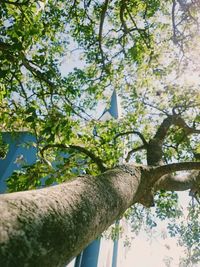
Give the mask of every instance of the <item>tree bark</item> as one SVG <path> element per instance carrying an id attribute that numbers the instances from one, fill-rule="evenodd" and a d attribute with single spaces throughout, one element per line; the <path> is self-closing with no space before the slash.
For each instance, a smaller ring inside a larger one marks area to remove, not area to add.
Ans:
<path id="1" fill-rule="evenodd" d="M 96 177 L 80 177 L 70 182 L 48 188 L 30 191 L 7 194 L 0 196 L 0 266 L 8 267 L 19 266 L 17 267 L 34 266 L 49 267 L 64 266 L 84 248 L 88 244 L 102 233 L 106 229 L 136 201 L 136 197 L 141 178 L 140 168 L 134 167 L 129 171 L 118 168 L 108 171 L 101 175 Z"/>
<path id="2" fill-rule="evenodd" d="M 151 206 L 156 185 L 161 177 L 176 171 L 187 170 L 200 170 L 200 163 L 194 162 L 188 162 L 155 167 L 131 165 L 125 165 L 108 171 L 96 177 L 89 176 L 79 177 L 69 182 L 43 189 L 0 195 L 0 266 L 5 267 L 11 267 L 15 266 L 20 267 L 60 267 L 64 266 L 95 238 L 96 238 L 117 219 L 132 205 L 137 202 L 147 206 Z M 191 177 L 179 181 L 179 185 L 184 183 L 192 187 L 199 183 L 200 176 Z M 165 179 L 156 187 L 159 189 L 165 186 L 169 189 L 174 187 L 174 181 Z"/>

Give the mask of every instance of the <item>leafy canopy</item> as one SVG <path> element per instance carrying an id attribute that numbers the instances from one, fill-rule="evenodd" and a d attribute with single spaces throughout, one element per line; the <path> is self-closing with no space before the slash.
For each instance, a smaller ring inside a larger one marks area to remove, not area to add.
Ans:
<path id="1" fill-rule="evenodd" d="M 36 137 L 35 147 L 37 147 L 38 159 L 34 165 L 30 166 L 23 165 L 20 172 L 15 172 L 8 180 L 9 192 L 39 187 L 44 176 L 47 185 L 57 182 L 63 182 L 63 173 L 70 177 L 86 173 L 95 175 L 120 163 L 124 157 L 126 161 L 153 165 L 190 160 L 198 160 L 200 156 L 199 135 L 200 114 L 199 71 L 200 54 L 199 47 L 199 1 L 175 0 L 171 1 L 151 0 L 110 0 L 54 1 L 0 0 L 0 32 L 0 123 L 1 131 L 28 131 Z M 163 191 L 156 196 L 155 215 L 162 220 L 168 216 L 174 223 L 169 225 L 171 235 L 180 234 L 182 242 L 189 248 L 193 248 L 192 260 L 198 260 L 199 255 L 195 244 L 199 244 L 198 213 L 193 209 L 198 209 L 197 203 L 194 199 L 189 208 L 189 221 L 175 225 L 174 219 L 182 214 L 177 203 L 177 194 Z M 122 118 L 105 121 L 98 120 L 98 103 L 107 103 L 113 90 L 120 96 L 123 113 Z M 144 214 L 144 208 L 138 206 L 138 209 L 132 208 L 126 216 L 141 221 L 140 214 Z M 0 139 L 0 153 L 4 158 L 7 147 Z M 146 210 L 147 223 L 153 228 L 156 224 Z M 141 224 L 134 222 L 134 227 Z"/>

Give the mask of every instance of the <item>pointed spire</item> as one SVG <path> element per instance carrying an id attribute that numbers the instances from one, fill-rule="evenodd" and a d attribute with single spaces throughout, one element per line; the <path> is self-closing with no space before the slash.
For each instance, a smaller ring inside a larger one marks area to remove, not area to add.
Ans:
<path id="1" fill-rule="evenodd" d="M 102 114 L 99 119 L 99 120 L 106 121 L 111 119 L 112 118 L 119 119 L 121 116 L 121 110 L 119 98 L 116 92 L 116 90 L 114 90 L 111 97 L 109 108 L 105 108 L 104 112 Z"/>

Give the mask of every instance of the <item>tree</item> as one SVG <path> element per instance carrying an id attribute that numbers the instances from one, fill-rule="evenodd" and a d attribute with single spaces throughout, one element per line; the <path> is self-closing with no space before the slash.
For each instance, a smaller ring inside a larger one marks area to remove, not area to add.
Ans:
<path id="1" fill-rule="evenodd" d="M 65 1 L 14 1 L 0 0 L 1 7 L 0 70 L 1 90 L 0 94 L 1 130 L 14 132 L 24 130 L 34 134 L 38 153 L 38 161 L 30 166 L 24 165 L 21 171 L 14 173 L 7 181 L 9 192 L 22 191 L 41 187 L 42 178 L 48 186 L 55 182 L 59 185 L 42 189 L 1 195 L 1 253 L 0 261 L 2 266 L 36 266 L 62 266 L 80 252 L 88 243 L 99 235 L 129 208 L 138 202 L 147 208 L 156 205 L 156 215 L 162 219 L 168 217 L 175 218 L 180 216 L 182 212 L 178 208 L 176 191 L 189 190 L 193 200 L 190 206 L 190 227 L 184 224 L 171 224 L 169 228 L 171 235 L 180 234 L 181 240 L 190 249 L 190 255 L 193 261 L 199 261 L 198 244 L 200 237 L 198 222 L 200 174 L 199 149 L 200 118 L 199 113 L 199 53 L 198 42 L 199 24 L 198 1 L 160 1 L 156 0 L 76 1 L 69 3 Z M 119 121 L 100 122 L 93 117 L 99 99 L 106 101 L 106 95 L 114 89 L 120 94 L 123 101 L 124 115 Z M 65 71 L 66 65 L 62 62 L 75 52 L 82 62 L 69 71 Z M 1 141 L 1 156 L 5 156 L 7 146 Z M 119 166 L 120 159 L 124 156 L 124 150 L 127 164 Z M 178 171 L 184 171 L 178 176 Z"/>

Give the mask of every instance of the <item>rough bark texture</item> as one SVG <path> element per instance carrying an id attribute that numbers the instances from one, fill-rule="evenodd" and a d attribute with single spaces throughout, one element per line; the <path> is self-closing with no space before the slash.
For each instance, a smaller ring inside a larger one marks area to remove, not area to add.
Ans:
<path id="1" fill-rule="evenodd" d="M 194 162 L 181 163 L 150 167 L 146 166 L 125 165 L 106 172 L 96 177 L 86 176 L 78 178 L 70 182 L 48 188 L 37 190 L 0 195 L 0 266 L 5 267 L 36 267 L 57 267 L 64 266 L 74 257 L 87 245 L 96 238 L 133 204 L 137 202 L 149 206 L 153 206 L 153 193 L 162 187 L 173 190 L 175 186 L 184 190 L 190 188 L 195 190 L 200 183 L 200 175 L 187 175 L 181 180 L 175 181 L 172 175 L 168 180 L 166 175 L 176 171 L 187 170 L 200 170 L 200 163 Z"/>
<path id="2" fill-rule="evenodd" d="M 68 183 L 44 189 L 1 195 L 0 200 L 0 266 L 5 267 L 11 267 L 15 266 L 20 267 L 33 266 L 50 267 L 63 266 L 82 250 L 87 244 L 97 237 L 107 228 L 130 206 L 134 203 L 141 177 L 140 168 L 125 169 L 125 171 L 119 168 L 107 172 L 97 177 L 80 177 Z"/>

